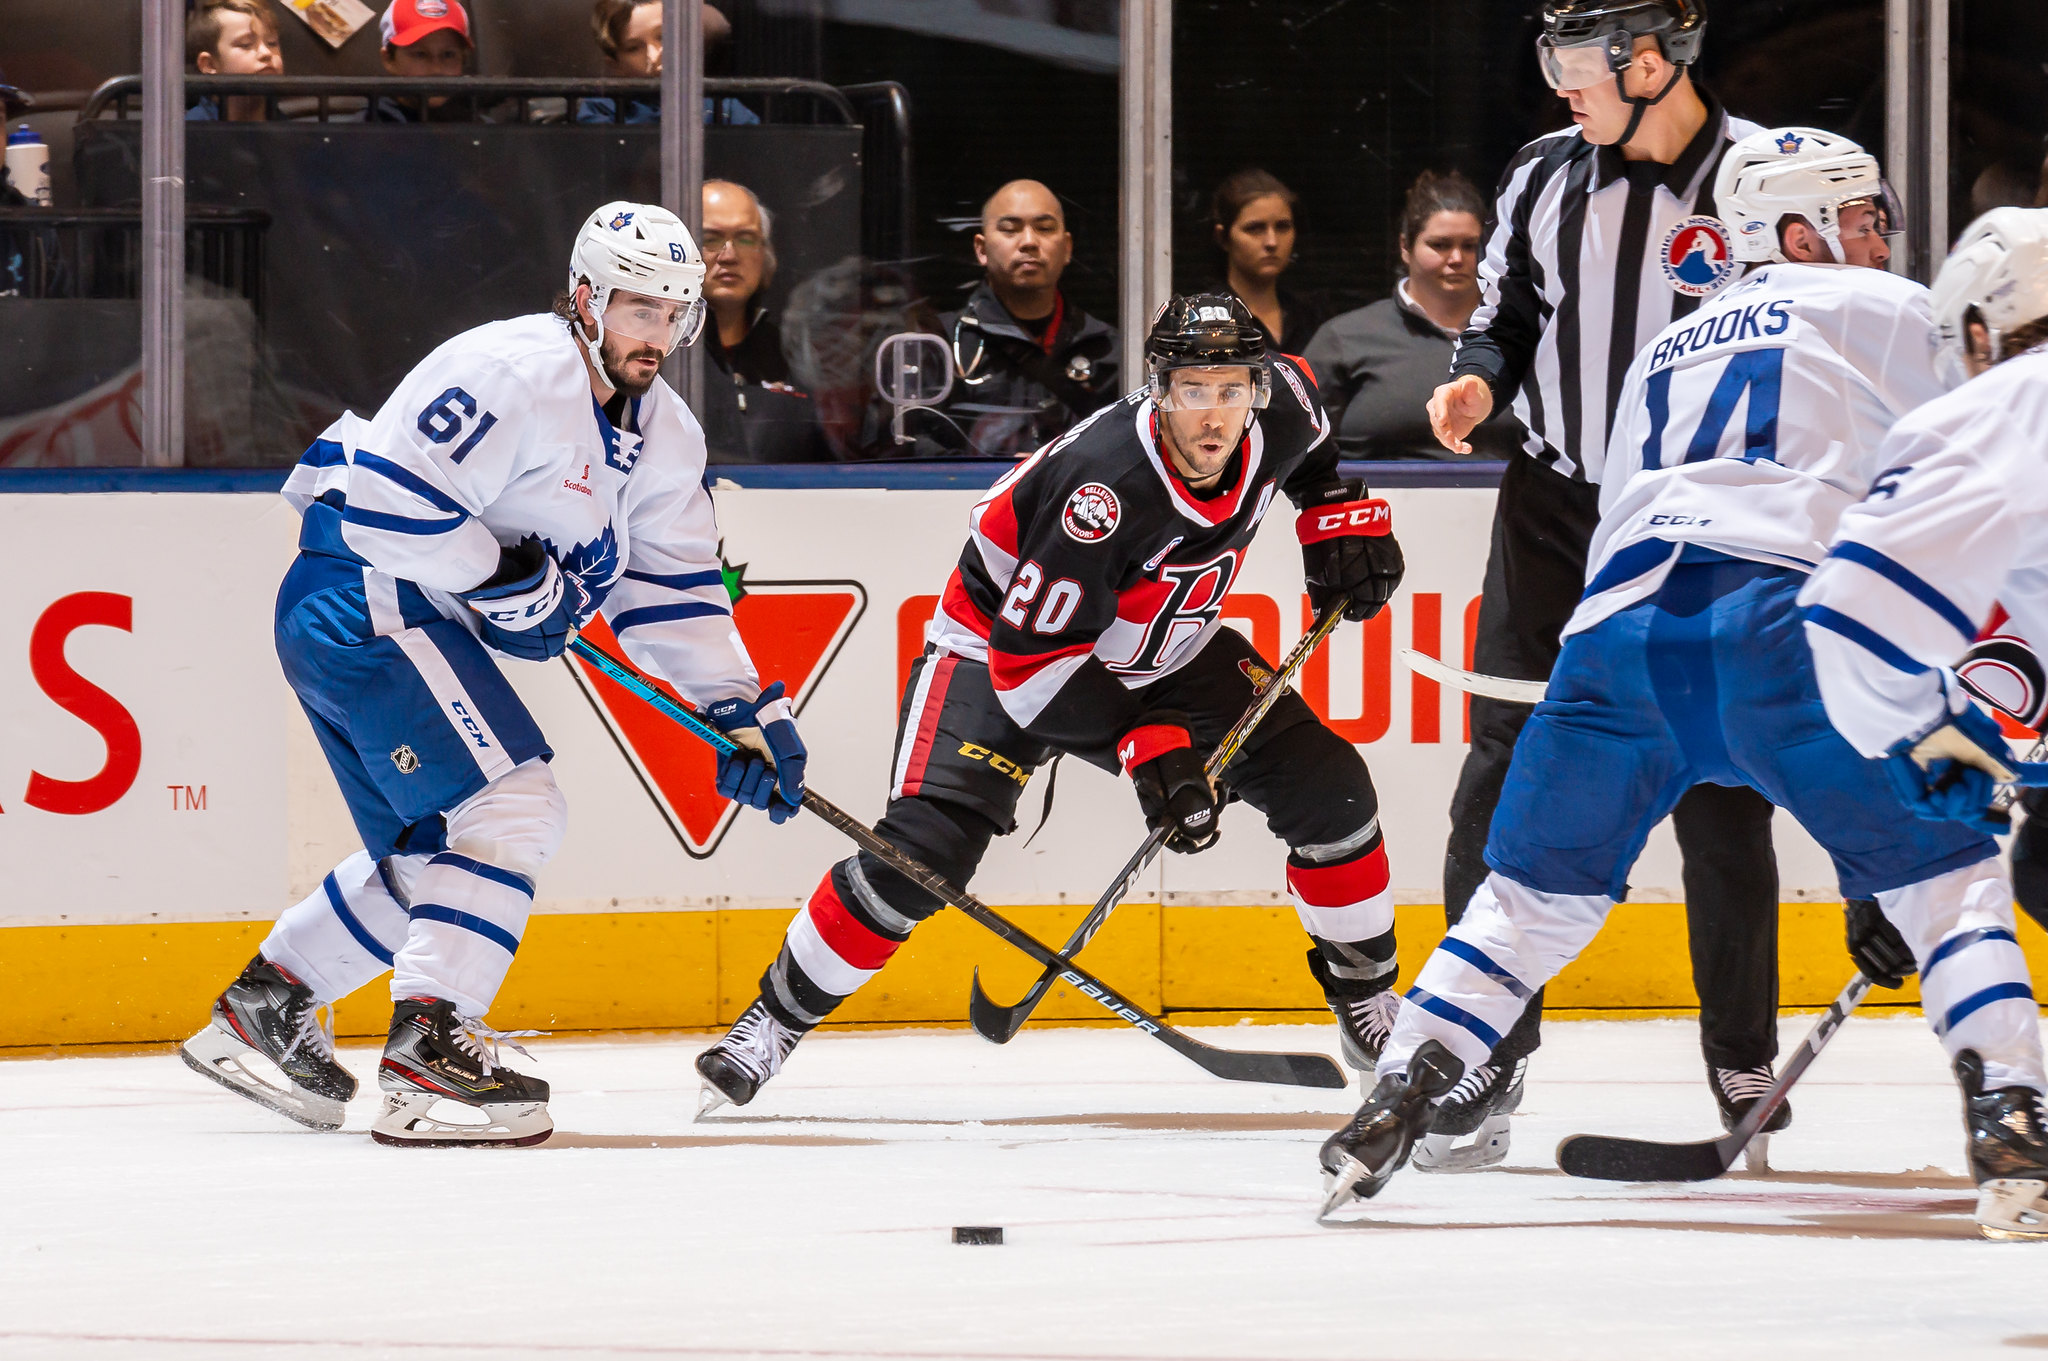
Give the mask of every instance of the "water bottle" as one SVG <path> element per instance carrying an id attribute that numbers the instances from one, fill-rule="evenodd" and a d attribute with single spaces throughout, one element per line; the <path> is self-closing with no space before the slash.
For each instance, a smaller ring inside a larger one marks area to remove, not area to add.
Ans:
<path id="1" fill-rule="evenodd" d="M 48 146 L 32 127 L 24 121 L 7 139 L 4 162 L 8 178 L 15 189 L 33 204 L 46 207 L 52 204 Z"/>

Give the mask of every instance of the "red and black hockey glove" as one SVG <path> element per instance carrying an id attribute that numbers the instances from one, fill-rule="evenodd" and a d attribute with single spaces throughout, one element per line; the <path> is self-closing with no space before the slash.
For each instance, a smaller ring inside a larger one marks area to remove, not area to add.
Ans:
<path id="1" fill-rule="evenodd" d="M 1345 602 L 1345 618 L 1355 622 L 1372 618 L 1386 605 L 1400 584 L 1405 568 L 1402 552 L 1392 532 L 1390 507 L 1383 499 L 1365 499 L 1363 485 L 1355 482 L 1330 489 L 1323 501 L 1304 510 L 1297 519 L 1297 534 L 1303 546 L 1306 588 L 1313 610 L 1319 618 L 1333 603 Z"/>
<path id="2" fill-rule="evenodd" d="M 1220 802 L 1205 773 L 1203 760 L 1193 749 L 1183 716 L 1163 713 L 1146 716 L 1148 721 L 1125 734 L 1116 748 L 1123 771 L 1132 779 L 1149 829 L 1167 828 L 1166 847 L 1177 852 L 1192 853 L 1208 849 L 1220 838 Z"/>

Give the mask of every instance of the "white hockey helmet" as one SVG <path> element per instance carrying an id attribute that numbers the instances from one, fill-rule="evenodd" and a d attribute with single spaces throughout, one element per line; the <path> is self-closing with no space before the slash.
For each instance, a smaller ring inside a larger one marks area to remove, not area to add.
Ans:
<path id="1" fill-rule="evenodd" d="M 1803 219 L 1825 241 L 1836 263 L 1846 262 L 1840 241 L 1840 210 L 1849 203 L 1868 201 L 1879 211 L 1879 233 L 1890 236 L 1901 230 L 1902 215 L 1895 195 L 1884 179 L 1877 159 L 1853 140 L 1822 130 L 1803 127 L 1785 127 L 1754 133 L 1736 142 L 1724 155 L 1716 178 L 1715 197 L 1720 216 L 1730 226 L 1735 260 L 1748 262 L 1785 261 L 1779 225 L 1787 215 Z"/>
<path id="2" fill-rule="evenodd" d="M 2001 207 L 1982 215 L 1964 231 L 1941 268 L 1932 289 L 1931 306 L 1941 342 L 1936 358 L 1936 372 L 1949 387 L 1957 387 L 1969 377 L 1965 359 L 1967 321 L 1981 320 L 1989 333 L 1992 363 L 2004 358 L 2002 339 L 2007 332 L 2048 316 L 2048 209 Z"/>
<path id="3" fill-rule="evenodd" d="M 604 317 L 615 292 L 630 292 L 659 301 L 680 304 L 665 345 L 667 354 L 694 342 L 702 328 L 705 312 L 703 286 L 706 270 L 699 249 L 682 221 L 663 207 L 616 200 L 597 209 L 583 224 L 573 245 L 568 280 L 570 292 L 586 281 L 591 289 L 590 311 L 598 322 L 598 336 L 586 342 L 594 357 L 604 338 Z"/>

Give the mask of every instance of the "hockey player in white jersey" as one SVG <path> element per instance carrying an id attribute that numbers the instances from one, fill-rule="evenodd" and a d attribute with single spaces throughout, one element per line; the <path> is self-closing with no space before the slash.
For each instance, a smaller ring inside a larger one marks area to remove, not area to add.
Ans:
<path id="1" fill-rule="evenodd" d="M 1800 594 L 1821 692 L 1834 725 L 1864 755 L 1878 758 L 1916 812 L 2002 831 L 2004 815 L 1991 806 L 1996 785 L 2011 780 L 2016 764 L 1998 727 L 1969 701 L 1955 673 L 1998 605 L 2010 614 L 2010 629 L 2026 638 L 2048 638 L 2048 462 L 2043 456 L 2048 420 L 2048 210 L 2003 208 L 1979 218 L 1961 237 L 1937 279 L 1932 297 L 1944 375 L 1957 389 L 1899 421 L 1878 453 L 1878 474 L 1868 496 L 1842 514 L 1828 555 Z M 1978 1223 L 1992 1237 L 2048 1238 L 2048 1150 L 2037 1010 L 2013 927 L 2012 893 L 1987 876 L 1966 912 L 1916 933 L 1900 920 L 1919 957 L 1925 1010 L 1948 1044 L 1963 1092 L 1971 1169 L 1980 1191 Z"/>
<path id="2" fill-rule="evenodd" d="M 2030 1004 L 1967 1005 L 1981 978 L 2026 991 L 2016 946 L 2010 948 L 2011 898 L 1993 840 L 1977 826 L 1914 817 L 1885 774 L 1829 725 L 1795 600 L 1843 516 L 1884 469 L 1883 437 L 1903 414 L 1938 395 L 1927 290 L 1879 269 L 1892 210 L 1875 161 L 1854 144 L 1811 129 L 1785 128 L 1743 139 L 1724 158 L 1716 194 L 1751 273 L 1663 332 L 1632 362 L 1616 419 L 1586 588 L 1546 692 L 1517 745 L 1487 847 L 1489 879 L 1418 975 L 1381 1058 L 1371 1098 L 1321 1152 L 1332 1206 L 1377 1192 L 1406 1159 L 1437 1101 L 1496 1045 L 1531 996 L 1594 939 L 1652 829 L 1693 783 L 1748 784 L 1794 815 L 1830 854 L 1845 897 L 1875 898 L 1923 962 L 2002 923 L 2011 958 L 1980 948 L 1978 961 L 1923 972 L 1923 990 L 1950 1053 L 1983 1052 L 2003 1079 L 2038 1081 L 2042 1056 Z"/>
<path id="3" fill-rule="evenodd" d="M 683 223 L 661 208 L 616 201 L 584 221 L 555 312 L 492 323 L 454 337 L 426 356 L 370 420 L 345 412 L 306 452 L 283 491 L 303 519 L 298 554 L 281 587 L 275 615 L 278 655 L 330 762 L 364 845 L 281 917 L 252 962 L 215 1002 L 212 1023 L 184 1045 L 185 1062 L 226 1086 L 313 1128 L 337 1129 L 357 1083 L 336 1061 L 316 1011 L 391 969 L 394 1016 L 378 1075 L 384 1102 L 372 1134 L 396 1144 L 534 1144 L 549 1136 L 548 1084 L 498 1063 L 500 1034 L 482 1021 L 517 952 L 539 873 L 560 845 L 567 819 L 545 739 L 493 660 L 556 658 L 600 606 L 633 662 L 670 682 L 743 745 L 718 765 L 718 791 L 786 821 L 801 801 L 805 753 L 778 683 L 763 689 L 735 626 L 719 563 L 701 427 L 658 373 L 663 358 L 694 339 L 703 319 L 703 261 Z"/>

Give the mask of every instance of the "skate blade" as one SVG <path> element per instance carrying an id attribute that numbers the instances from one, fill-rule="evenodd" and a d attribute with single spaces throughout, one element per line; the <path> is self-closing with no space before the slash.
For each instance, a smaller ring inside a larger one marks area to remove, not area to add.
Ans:
<path id="1" fill-rule="evenodd" d="M 700 1119 L 725 1106 L 731 1104 L 729 1097 L 709 1081 L 704 1081 L 700 1087 L 699 1098 L 695 1118 Z"/>
<path id="2" fill-rule="evenodd" d="M 1450 1174 L 1484 1170 L 1505 1162 L 1510 1146 L 1510 1121 L 1506 1113 L 1488 1116 L 1471 1135 L 1428 1134 L 1419 1140 L 1412 1155 L 1412 1162 L 1420 1172 Z"/>
<path id="3" fill-rule="evenodd" d="M 1338 1170 L 1333 1172 L 1326 1169 L 1324 1175 L 1324 1198 L 1318 1216 L 1319 1221 L 1326 1220 L 1336 1210 L 1369 1194 L 1359 1190 L 1360 1186 L 1370 1180 L 1370 1170 L 1360 1160 L 1346 1156 Z"/>
<path id="4" fill-rule="evenodd" d="M 433 1093 L 385 1091 L 383 1113 L 372 1123 L 371 1134 L 376 1142 L 392 1146 L 425 1147 L 523 1147 L 544 1143 L 555 1129 L 544 1102 L 468 1105 Z M 453 1106 L 480 1118 L 473 1122 L 457 1122 L 436 1113 L 436 1107 Z"/>
<path id="5" fill-rule="evenodd" d="M 237 1094 L 305 1127 L 325 1132 L 340 1130 L 345 1120 L 345 1103 L 289 1084 L 268 1080 L 247 1062 L 252 1057 L 260 1057 L 256 1051 L 218 1027 L 210 1025 L 186 1041 L 180 1048 L 180 1057 L 189 1068 Z"/>
<path id="6" fill-rule="evenodd" d="M 1976 1218 L 1980 1234 L 1985 1238 L 2001 1241 L 2028 1241 L 2048 1239 L 2048 1181 L 2037 1179 L 1995 1179 L 1981 1184 Z"/>
<path id="7" fill-rule="evenodd" d="M 1769 1161 L 1769 1149 L 1770 1135 L 1758 1132 L 1743 1149 L 1745 1171 L 1754 1174 L 1765 1174 L 1772 1171 Z"/>

